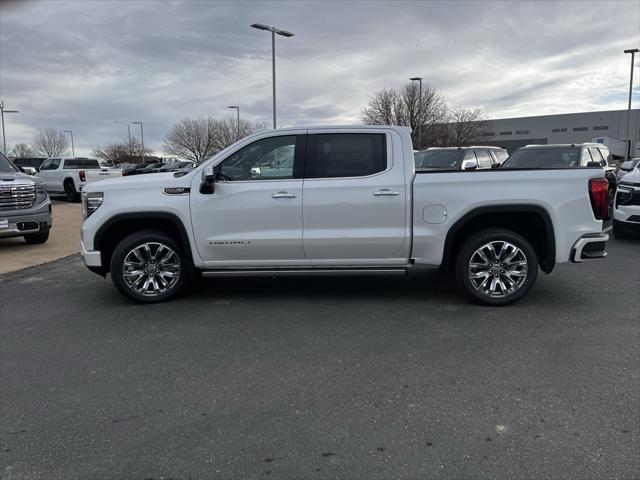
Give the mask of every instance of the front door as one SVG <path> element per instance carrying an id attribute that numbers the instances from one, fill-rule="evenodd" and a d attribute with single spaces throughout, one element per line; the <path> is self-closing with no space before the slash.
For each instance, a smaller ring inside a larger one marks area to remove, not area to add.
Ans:
<path id="1" fill-rule="evenodd" d="M 217 167 L 218 174 L 213 194 L 200 193 L 200 179 L 195 177 L 190 196 L 193 232 L 198 251 L 207 268 L 226 267 L 266 267 L 280 265 L 307 265 L 302 246 L 302 206 L 303 182 L 300 170 L 304 156 L 306 132 L 302 131 L 279 136 L 259 139 L 233 153 L 219 163 Z"/>
<path id="2" fill-rule="evenodd" d="M 321 129 L 309 132 L 304 184 L 303 215 L 304 227 L 303 244 L 306 255 L 313 265 L 399 265 L 407 262 L 410 247 L 408 221 L 409 191 L 405 177 L 400 137 L 394 138 L 395 134 L 382 130 L 378 133 L 361 133 Z"/>

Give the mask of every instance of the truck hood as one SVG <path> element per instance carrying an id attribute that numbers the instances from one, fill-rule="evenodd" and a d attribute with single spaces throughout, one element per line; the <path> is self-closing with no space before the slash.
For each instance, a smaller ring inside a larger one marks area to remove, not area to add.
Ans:
<path id="1" fill-rule="evenodd" d="M 127 176 L 94 181 L 84 186 L 82 191 L 91 192 L 100 192 L 118 190 L 127 190 L 170 187 L 186 187 L 190 186 L 191 180 L 191 175 L 186 175 L 178 178 L 174 177 L 173 172 L 155 173 L 143 174 L 132 176 Z"/>
<path id="2" fill-rule="evenodd" d="M 25 174 L 16 172 L 17 173 L 0 173 L 0 185 L 6 185 L 10 182 L 14 182 L 17 184 L 31 184 L 40 183 L 44 182 L 40 178 Z"/>
<path id="3" fill-rule="evenodd" d="M 623 182 L 638 184 L 640 183 L 640 170 L 637 169 L 639 168 L 635 168 L 635 169 L 623 176 L 621 180 Z"/>

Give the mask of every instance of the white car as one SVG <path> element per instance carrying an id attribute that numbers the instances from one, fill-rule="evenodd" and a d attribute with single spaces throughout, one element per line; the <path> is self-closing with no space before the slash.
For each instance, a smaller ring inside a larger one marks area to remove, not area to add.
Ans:
<path id="1" fill-rule="evenodd" d="M 640 234 L 640 163 L 637 163 L 634 169 L 624 176 L 618 185 L 615 198 L 613 217 L 613 233 L 616 237 L 625 238 L 635 234 Z"/>
<path id="2" fill-rule="evenodd" d="M 97 159 L 85 158 L 49 158 L 41 165 L 37 176 L 43 179 L 50 193 L 64 193 L 68 201 L 72 202 L 80 200 L 80 194 L 84 186 L 91 182 L 108 178 L 119 177 L 123 175 L 121 170 L 102 167 Z"/>
<path id="3" fill-rule="evenodd" d="M 82 193 L 84 220 L 81 231 L 81 252 L 88 269 L 103 276 L 110 272 L 114 284 L 125 295 L 141 303 L 169 299 L 183 289 L 196 270 L 204 276 L 301 275 L 402 275 L 433 266 L 455 273 L 460 288 L 477 302 L 501 306 L 521 298 L 534 284 L 539 269 L 549 274 L 557 263 L 576 262 L 604 257 L 608 235 L 603 232 L 603 220 L 607 214 L 607 182 L 601 169 L 580 169 L 527 171 L 491 169 L 416 172 L 409 130 L 403 127 L 383 126 L 285 128 L 258 132 L 237 142 L 191 170 L 100 181 L 85 186 Z"/>

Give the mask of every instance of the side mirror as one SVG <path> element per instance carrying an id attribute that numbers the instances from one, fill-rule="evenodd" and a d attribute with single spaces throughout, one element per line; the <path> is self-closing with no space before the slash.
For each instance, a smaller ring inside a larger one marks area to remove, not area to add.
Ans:
<path id="1" fill-rule="evenodd" d="M 602 168 L 602 166 L 601 162 L 595 161 L 589 161 L 586 166 L 589 168 Z"/>
<path id="2" fill-rule="evenodd" d="M 216 173 L 213 165 L 208 165 L 202 172 L 202 181 L 200 191 L 203 194 L 213 194 L 216 176 Z"/>
<path id="3" fill-rule="evenodd" d="M 462 170 L 475 170 L 479 167 L 477 161 L 473 160 L 465 160 L 462 165 Z"/>

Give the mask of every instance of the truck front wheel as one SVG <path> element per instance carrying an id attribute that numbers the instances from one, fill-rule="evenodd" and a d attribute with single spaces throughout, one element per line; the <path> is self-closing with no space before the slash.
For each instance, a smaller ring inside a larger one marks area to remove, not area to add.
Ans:
<path id="1" fill-rule="evenodd" d="M 513 302 L 524 296 L 533 285 L 537 277 L 538 261 L 535 251 L 527 240 L 514 232 L 504 229 L 489 229 L 475 233 L 463 244 L 458 256 L 455 271 L 457 283 L 467 295 L 477 302 L 489 305 L 505 305 Z"/>
<path id="2" fill-rule="evenodd" d="M 123 239 L 116 247 L 111 258 L 110 268 L 113 283 L 121 293 L 138 302 L 151 303 L 167 300 L 178 294 L 186 284 L 191 270 L 189 262 L 179 244 L 173 238 L 161 231 L 143 230 L 132 234 Z"/>

